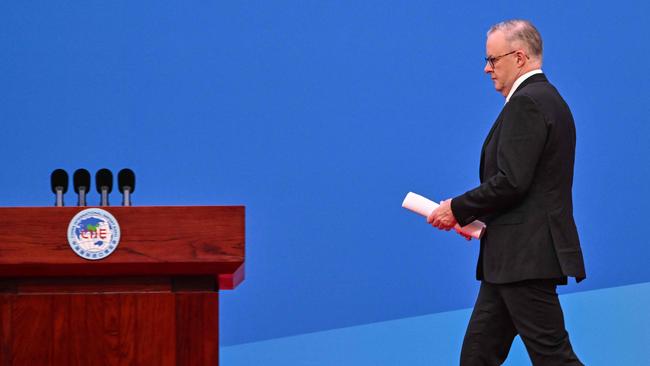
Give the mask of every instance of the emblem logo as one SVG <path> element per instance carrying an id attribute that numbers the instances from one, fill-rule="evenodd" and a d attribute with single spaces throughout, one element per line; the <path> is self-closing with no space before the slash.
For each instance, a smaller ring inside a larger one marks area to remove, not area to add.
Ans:
<path id="1" fill-rule="evenodd" d="M 102 209 L 96 208 L 90 208 L 77 213 L 70 222 L 68 227 L 67 234 L 69 244 L 76 254 L 88 260 L 99 260 L 104 258 L 111 254 L 118 246 L 120 238 L 120 228 L 116 219 L 108 212 Z"/>

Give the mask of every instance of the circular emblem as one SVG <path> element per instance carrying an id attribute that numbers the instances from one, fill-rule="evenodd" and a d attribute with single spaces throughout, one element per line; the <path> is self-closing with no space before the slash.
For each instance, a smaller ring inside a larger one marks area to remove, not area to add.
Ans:
<path id="1" fill-rule="evenodd" d="M 73 217 L 68 226 L 67 235 L 69 244 L 76 254 L 88 260 L 99 260 L 104 258 L 111 254 L 118 246 L 120 238 L 120 228 L 116 219 L 108 212 L 102 209 L 96 208 L 89 208 L 78 213 Z"/>

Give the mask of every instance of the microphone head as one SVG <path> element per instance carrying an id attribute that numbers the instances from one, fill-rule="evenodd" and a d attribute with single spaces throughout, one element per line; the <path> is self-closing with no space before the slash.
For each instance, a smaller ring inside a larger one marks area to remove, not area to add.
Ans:
<path id="1" fill-rule="evenodd" d="M 53 193 L 56 193 L 56 187 L 63 187 L 63 193 L 66 193 L 68 188 L 68 184 L 69 179 L 68 175 L 66 171 L 62 169 L 55 169 L 51 174 L 51 189 Z"/>
<path id="2" fill-rule="evenodd" d="M 79 188 L 83 186 L 86 192 L 89 192 L 91 176 L 88 170 L 81 168 L 83 169 L 78 169 L 74 172 L 73 177 L 73 185 L 75 193 L 79 194 Z"/>
<path id="3" fill-rule="evenodd" d="M 129 190 L 132 194 L 135 190 L 135 173 L 130 169 L 126 168 L 119 171 L 118 176 L 118 188 L 121 193 L 124 193 L 124 188 L 129 186 Z"/>
<path id="4" fill-rule="evenodd" d="M 107 192 L 111 194 L 113 183 L 113 173 L 109 170 L 104 168 L 97 171 L 95 177 L 97 193 L 101 193 L 103 186 L 107 187 Z"/>

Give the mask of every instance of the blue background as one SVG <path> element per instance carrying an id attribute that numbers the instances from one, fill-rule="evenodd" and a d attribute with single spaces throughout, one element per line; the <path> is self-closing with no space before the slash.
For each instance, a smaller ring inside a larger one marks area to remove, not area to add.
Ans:
<path id="1" fill-rule="evenodd" d="M 544 37 L 544 71 L 571 106 L 578 131 L 574 195 L 576 217 L 586 261 L 588 280 L 561 288 L 564 294 L 650 281 L 650 249 L 644 232 L 650 170 L 650 106 L 649 77 L 644 67 L 650 57 L 647 22 L 648 4 L 643 2 L 548 1 L 438 2 L 430 1 L 130 1 L 4 2 L 0 5 L 0 58 L 1 206 L 46 206 L 54 200 L 49 188 L 49 174 L 55 168 L 91 170 L 133 168 L 139 181 L 133 198 L 136 205 L 247 205 L 246 281 L 234 291 L 221 293 L 221 344 L 225 346 L 468 308 L 473 304 L 478 284 L 474 278 L 477 244 L 427 226 L 423 219 L 399 207 L 408 190 L 439 200 L 455 196 L 478 184 L 479 147 L 504 102 L 482 70 L 486 30 L 497 21 L 515 17 L 532 19 Z M 90 203 L 100 200 L 93 192 Z M 68 204 L 77 199 L 68 193 Z"/>

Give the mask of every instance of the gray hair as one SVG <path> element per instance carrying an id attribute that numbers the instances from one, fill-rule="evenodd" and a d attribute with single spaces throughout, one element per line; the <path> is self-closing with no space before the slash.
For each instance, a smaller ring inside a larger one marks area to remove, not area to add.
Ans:
<path id="1" fill-rule="evenodd" d="M 488 36 L 497 30 L 503 32 L 506 37 L 506 40 L 511 43 L 520 42 L 533 57 L 541 60 L 543 51 L 542 40 L 540 33 L 530 21 L 518 19 L 513 19 L 501 22 L 492 26 L 487 33 Z"/>

